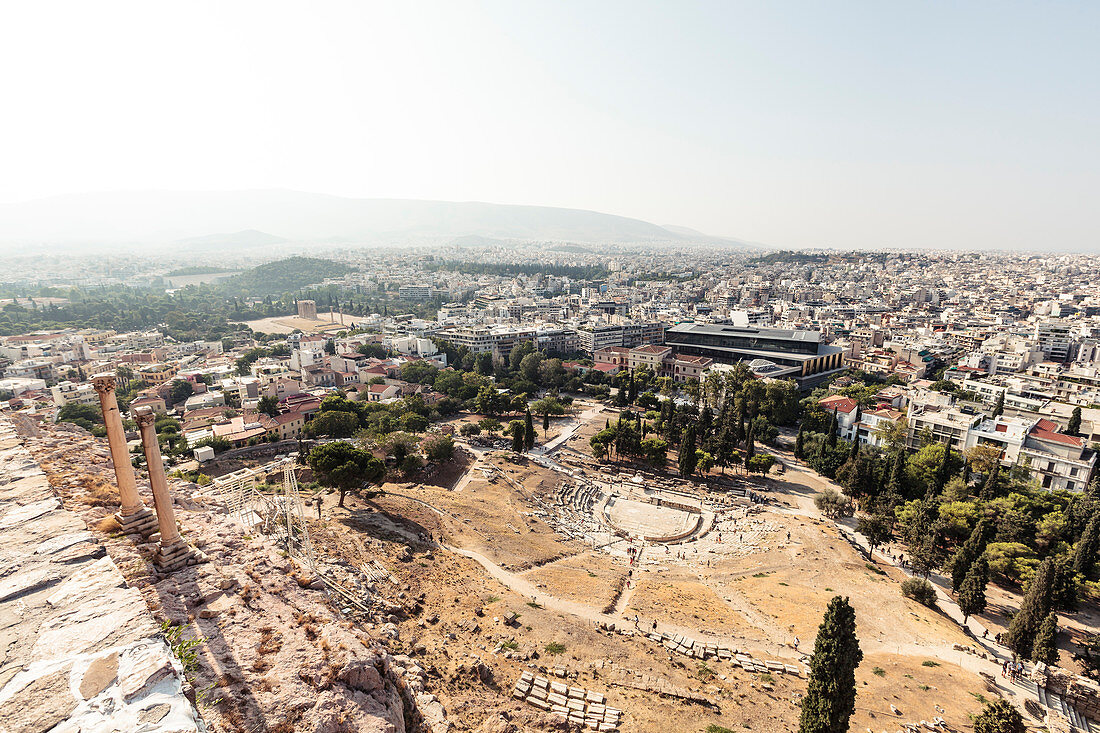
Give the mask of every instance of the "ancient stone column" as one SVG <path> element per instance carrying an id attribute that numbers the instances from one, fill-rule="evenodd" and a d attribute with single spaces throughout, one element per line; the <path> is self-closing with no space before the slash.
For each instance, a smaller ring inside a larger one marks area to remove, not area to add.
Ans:
<path id="1" fill-rule="evenodd" d="M 135 418 L 139 427 L 154 503 L 154 508 L 157 514 L 161 545 L 171 545 L 180 539 L 176 524 L 175 514 L 159 447 L 159 443 L 155 430 L 156 415 L 150 407 L 142 407 L 136 409 Z"/>
<path id="2" fill-rule="evenodd" d="M 124 532 L 146 534 L 152 528 L 152 514 L 144 505 L 137 491 L 135 476 L 125 437 L 122 419 L 115 394 L 116 385 L 114 375 L 108 373 L 93 376 L 93 385 L 99 397 L 111 455 L 120 495 L 120 511 L 116 516 Z"/>
<path id="3" fill-rule="evenodd" d="M 190 554 L 190 549 L 180 536 L 177 528 L 174 508 L 166 477 L 155 428 L 156 415 L 149 406 L 136 408 L 134 417 L 139 426 L 160 534 L 160 546 L 154 560 L 162 569 L 171 570 L 186 565 Z"/>

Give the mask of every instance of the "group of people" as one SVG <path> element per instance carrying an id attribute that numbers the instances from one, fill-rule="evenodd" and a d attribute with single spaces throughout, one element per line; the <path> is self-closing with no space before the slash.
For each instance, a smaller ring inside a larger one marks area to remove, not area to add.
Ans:
<path id="1" fill-rule="evenodd" d="M 1024 664 L 1020 661 L 1015 661 L 1005 660 L 1002 664 L 1002 677 L 1015 681 L 1024 674 Z"/>

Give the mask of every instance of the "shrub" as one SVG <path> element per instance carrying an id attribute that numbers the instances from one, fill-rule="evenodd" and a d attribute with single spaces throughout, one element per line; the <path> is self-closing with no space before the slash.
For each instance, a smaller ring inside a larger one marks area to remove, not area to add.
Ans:
<path id="1" fill-rule="evenodd" d="M 850 499 L 844 496 L 832 488 L 826 488 L 819 494 L 814 499 L 815 506 L 824 514 L 828 517 L 833 519 L 852 516 L 854 513 L 854 505 Z"/>
<path id="2" fill-rule="evenodd" d="M 565 644 L 558 642 L 551 642 L 546 645 L 545 648 L 546 653 L 554 655 L 560 654 L 565 651 Z"/>
<path id="3" fill-rule="evenodd" d="M 918 578 L 909 578 L 902 583 L 901 587 L 901 591 L 904 596 L 924 605 L 931 608 L 936 607 L 936 596 L 935 589 L 929 581 Z"/>

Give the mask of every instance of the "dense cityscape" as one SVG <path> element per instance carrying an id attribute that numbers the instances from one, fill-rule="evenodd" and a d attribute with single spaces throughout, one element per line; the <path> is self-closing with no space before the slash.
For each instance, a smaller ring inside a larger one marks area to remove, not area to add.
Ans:
<path id="1" fill-rule="evenodd" d="M 773 628 L 762 617 L 799 619 L 798 598 L 842 588 L 859 615 L 859 647 L 829 662 L 872 676 L 859 688 L 856 720 L 889 716 L 943 730 L 982 710 L 975 683 L 1001 691 L 1010 708 L 1084 729 L 1100 709 L 1100 635 L 1090 611 L 1100 592 L 1100 492 L 1093 481 L 1100 444 L 1100 301 L 1094 256 L 990 253 L 785 251 L 710 245 L 553 245 L 514 242 L 331 251 L 259 262 L 238 252 L 199 267 L 171 257 L 61 258 L 31 275 L 16 256 L 5 260 L 0 314 L 3 414 L 65 501 L 98 530 L 134 587 L 163 591 L 176 572 L 206 573 L 238 560 L 243 531 L 256 567 L 290 556 L 292 586 L 271 587 L 255 570 L 172 605 L 151 601 L 179 655 L 209 643 L 209 630 L 184 635 L 188 620 L 241 615 L 223 653 L 259 657 L 234 677 L 200 661 L 185 663 L 181 684 L 201 690 L 197 714 L 229 731 L 271 714 L 293 721 L 319 721 L 322 708 L 294 712 L 295 692 L 237 707 L 240 690 L 303 660 L 326 612 L 367 631 L 376 691 L 392 688 L 424 730 L 478 729 L 493 718 L 540 730 L 556 718 L 595 730 L 720 728 L 713 716 L 780 731 L 808 709 L 800 676 L 815 677 L 812 618 Z M 264 618 L 292 612 L 304 637 L 286 661 Z M 333 705 L 359 731 L 372 714 L 392 721 L 395 710 L 364 708 L 348 696 Z M 363 663 L 341 657 L 331 673 L 352 694 Z M 981 671 L 1007 654 L 1012 678 Z M 853 611 L 846 600 L 828 605 L 836 624 Z M 463 674 L 501 692 L 486 702 Z M 124 486 L 150 492 L 157 518 Z M 62 457 L 74 448 L 94 460 L 66 466 Z M 168 525 L 159 498 L 178 505 Z M 128 453 L 130 474 L 108 467 Z M 756 708 L 754 695 L 769 696 L 778 707 Z"/>

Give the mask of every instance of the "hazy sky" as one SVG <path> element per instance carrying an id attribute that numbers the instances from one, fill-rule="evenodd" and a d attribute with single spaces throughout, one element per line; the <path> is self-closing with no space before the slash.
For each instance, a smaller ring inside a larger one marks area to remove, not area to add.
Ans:
<path id="1" fill-rule="evenodd" d="M 587 208 L 781 246 L 1100 248 L 1100 2 L 636 2 L 272 2 L 116 2 L 7 2 L 0 25 L 0 201 L 99 190 L 288 188 L 353 196 L 469 200 Z"/>

